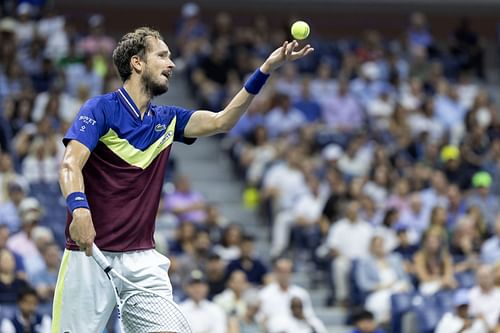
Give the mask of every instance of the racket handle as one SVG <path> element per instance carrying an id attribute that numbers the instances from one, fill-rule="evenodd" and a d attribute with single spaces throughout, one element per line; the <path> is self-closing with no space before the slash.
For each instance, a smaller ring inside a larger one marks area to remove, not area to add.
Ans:
<path id="1" fill-rule="evenodd" d="M 109 262 L 98 247 L 97 247 L 95 243 L 93 244 L 92 255 L 94 259 L 101 268 L 107 272 L 111 269 L 111 266 Z"/>

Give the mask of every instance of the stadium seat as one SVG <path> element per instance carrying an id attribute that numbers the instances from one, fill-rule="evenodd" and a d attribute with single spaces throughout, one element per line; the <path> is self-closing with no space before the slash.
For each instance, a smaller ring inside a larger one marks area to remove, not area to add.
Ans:
<path id="1" fill-rule="evenodd" d="M 407 312 L 411 311 L 413 298 L 416 295 L 412 292 L 403 293 L 393 294 L 391 297 L 391 328 L 393 333 L 402 333 L 402 318 Z"/>

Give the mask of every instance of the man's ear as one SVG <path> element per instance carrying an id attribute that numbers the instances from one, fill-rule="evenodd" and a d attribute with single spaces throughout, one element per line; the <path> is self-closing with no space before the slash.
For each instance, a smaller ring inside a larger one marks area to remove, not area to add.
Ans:
<path id="1" fill-rule="evenodd" d="M 141 72 L 143 68 L 143 63 L 141 59 L 138 55 L 135 55 L 131 57 L 130 64 L 133 71 Z"/>

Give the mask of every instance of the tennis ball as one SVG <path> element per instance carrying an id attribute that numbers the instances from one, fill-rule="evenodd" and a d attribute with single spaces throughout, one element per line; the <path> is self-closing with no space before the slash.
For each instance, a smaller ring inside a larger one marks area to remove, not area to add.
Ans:
<path id="1" fill-rule="evenodd" d="M 308 36 L 310 32 L 310 28 L 308 24 L 306 22 L 302 21 L 297 21 L 291 25 L 291 33 L 294 38 L 298 40 L 302 40 L 308 37 Z"/>

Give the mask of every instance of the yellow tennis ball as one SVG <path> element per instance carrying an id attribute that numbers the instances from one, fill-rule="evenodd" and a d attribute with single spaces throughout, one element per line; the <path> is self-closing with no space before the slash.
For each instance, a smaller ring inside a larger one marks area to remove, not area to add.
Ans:
<path id="1" fill-rule="evenodd" d="M 296 21 L 291 27 L 291 33 L 294 38 L 298 40 L 302 40 L 308 37 L 308 36 L 310 32 L 310 28 L 309 26 L 306 22 L 302 21 Z"/>

